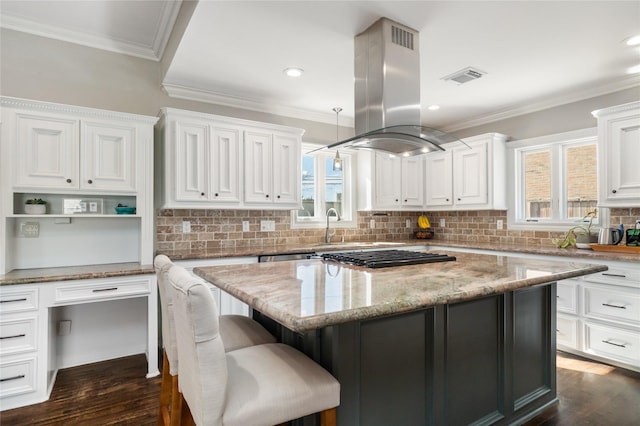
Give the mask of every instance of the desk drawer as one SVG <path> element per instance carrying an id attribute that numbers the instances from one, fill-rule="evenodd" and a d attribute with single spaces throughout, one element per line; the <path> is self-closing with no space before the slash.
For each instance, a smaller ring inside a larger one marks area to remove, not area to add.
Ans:
<path id="1" fill-rule="evenodd" d="M 585 351 L 596 355 L 621 361 L 640 367 L 640 333 L 594 323 L 585 322 Z"/>
<path id="2" fill-rule="evenodd" d="M 17 290 L 6 290 L 6 286 L 0 289 L 0 313 L 5 313 L 22 312 L 36 310 L 38 307 L 38 290 L 37 288 Z"/>
<path id="3" fill-rule="evenodd" d="M 584 284 L 584 315 L 588 317 L 595 318 L 619 321 L 635 325 L 640 324 L 640 290 L 631 288 L 614 286 L 601 286 Z"/>
<path id="4" fill-rule="evenodd" d="M 13 361 L 0 363 L 0 398 L 23 393 L 32 392 L 36 390 L 35 381 L 35 373 L 36 359 L 34 357 Z"/>
<path id="5" fill-rule="evenodd" d="M 85 302 L 90 301 L 96 301 L 141 295 L 150 294 L 151 282 L 149 278 L 139 278 L 137 279 L 115 280 L 105 280 L 77 281 L 72 284 L 57 285 L 55 289 L 55 303 Z"/>
<path id="6" fill-rule="evenodd" d="M 24 318 L 12 320 L 0 321 L 0 355 L 4 355 L 35 350 L 37 341 L 36 336 L 36 326 L 37 322 L 35 317 L 31 318 Z"/>

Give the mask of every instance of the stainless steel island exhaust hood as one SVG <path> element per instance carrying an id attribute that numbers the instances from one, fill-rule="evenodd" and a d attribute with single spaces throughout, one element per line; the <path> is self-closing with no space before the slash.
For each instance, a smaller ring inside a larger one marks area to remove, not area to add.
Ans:
<path id="1" fill-rule="evenodd" d="M 356 136 L 330 145 L 324 148 L 363 148 L 384 151 L 398 155 L 411 156 L 444 149 L 440 145 L 460 140 L 444 132 L 420 125 L 420 77 L 419 32 L 385 18 L 381 18 L 362 33 L 355 37 L 355 130 Z"/>

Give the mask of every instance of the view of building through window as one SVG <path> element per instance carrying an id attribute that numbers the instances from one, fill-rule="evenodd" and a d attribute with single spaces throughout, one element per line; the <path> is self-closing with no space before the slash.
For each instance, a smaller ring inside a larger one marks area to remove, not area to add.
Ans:
<path id="1" fill-rule="evenodd" d="M 525 218 L 529 220 L 546 219 L 578 219 L 583 217 L 597 206 L 597 145 L 594 143 L 566 144 L 539 150 L 523 151 L 523 164 L 524 186 L 523 184 Z M 553 206 L 554 199 L 560 200 L 561 205 Z"/>

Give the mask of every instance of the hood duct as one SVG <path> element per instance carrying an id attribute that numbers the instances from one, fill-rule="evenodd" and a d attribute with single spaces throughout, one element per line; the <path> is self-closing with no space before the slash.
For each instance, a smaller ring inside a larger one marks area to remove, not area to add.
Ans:
<path id="1" fill-rule="evenodd" d="M 357 136 L 330 145 L 325 148 L 364 148 L 385 151 L 392 154 L 408 156 L 417 155 L 432 151 L 445 150 L 440 145 L 460 140 L 446 133 L 420 125 L 420 77 L 419 32 L 385 18 L 381 18 L 362 33 L 355 37 L 355 132 Z"/>

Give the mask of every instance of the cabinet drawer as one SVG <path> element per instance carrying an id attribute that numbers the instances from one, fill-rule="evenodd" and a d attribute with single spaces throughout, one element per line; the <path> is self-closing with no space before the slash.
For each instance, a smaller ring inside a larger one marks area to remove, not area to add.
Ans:
<path id="1" fill-rule="evenodd" d="M 577 318 L 567 317 L 558 314 L 556 321 L 557 335 L 557 345 L 567 347 L 573 349 L 578 349 L 578 340 L 577 342 L 579 322 Z"/>
<path id="2" fill-rule="evenodd" d="M 564 280 L 557 283 L 557 310 L 563 312 L 577 314 L 578 287 L 578 283 L 572 280 Z"/>
<path id="3" fill-rule="evenodd" d="M 632 364 L 636 366 L 640 366 L 640 332 L 635 332 L 628 330 L 619 329 L 614 327 L 585 322 L 585 343 L 584 348 L 586 352 Z"/>
<path id="4" fill-rule="evenodd" d="M 38 308 L 38 288 L 31 288 L 33 289 L 19 290 L 9 290 L 9 291 L 2 289 L 0 293 L 0 313 L 5 313 L 22 312 L 34 310 Z"/>
<path id="5" fill-rule="evenodd" d="M 640 289 L 635 289 L 623 287 L 587 285 L 583 285 L 584 293 L 584 313 L 587 317 L 619 321 L 636 325 L 640 324 Z"/>
<path id="6" fill-rule="evenodd" d="M 4 355 L 35 350 L 37 341 L 36 336 L 36 327 L 37 321 L 34 316 L 33 318 L 24 318 L 12 320 L 0 321 L 0 355 Z"/>
<path id="7" fill-rule="evenodd" d="M 56 286 L 55 293 L 55 303 L 61 303 L 95 301 L 110 299 L 115 298 L 129 297 L 137 295 L 144 295 L 150 293 L 151 283 L 149 278 L 141 278 L 130 280 L 107 280 L 76 282 L 72 284 Z"/>
<path id="8" fill-rule="evenodd" d="M 35 381 L 35 373 L 36 359 L 32 357 L 15 361 L 0 363 L 0 398 L 23 393 L 31 392 L 36 390 Z"/>
<path id="9" fill-rule="evenodd" d="M 597 283 L 618 285 L 639 288 L 640 278 L 640 271 L 616 267 L 610 267 L 609 270 L 589 275 L 583 277 L 584 281 L 588 282 Z"/>

